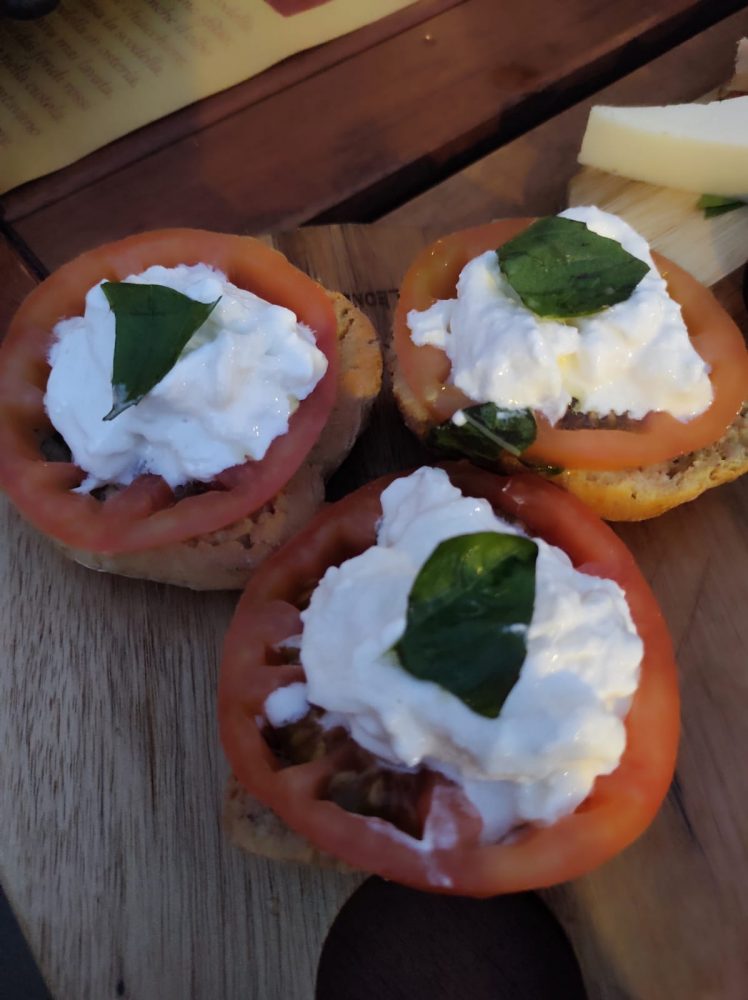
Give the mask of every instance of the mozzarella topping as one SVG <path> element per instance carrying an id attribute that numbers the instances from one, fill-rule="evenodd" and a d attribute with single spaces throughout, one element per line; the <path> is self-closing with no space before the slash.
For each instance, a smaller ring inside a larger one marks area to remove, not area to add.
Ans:
<path id="1" fill-rule="evenodd" d="M 262 460 L 274 438 L 287 432 L 289 419 L 301 400 L 309 395 L 327 370 L 327 359 L 316 346 L 313 333 L 288 309 L 270 303 L 230 283 L 223 273 L 205 264 L 167 268 L 156 266 L 124 279 L 128 282 L 164 285 L 203 303 L 221 299 L 205 323 L 192 336 L 174 366 L 144 398 L 109 422 L 102 419 L 112 407 L 112 374 L 115 339 L 115 316 L 99 284 L 88 291 L 84 316 L 62 320 L 54 329 L 55 339 L 48 356 L 51 367 L 44 403 L 49 417 L 70 448 L 74 461 L 89 474 L 79 490 L 85 493 L 104 483 L 128 484 L 142 473 L 158 473 L 173 487 L 195 480 L 208 482 L 221 471 L 250 459 Z"/>
<path id="2" fill-rule="evenodd" d="M 628 415 L 639 420 L 651 411 L 665 411 L 684 421 L 705 411 L 713 400 L 708 366 L 691 345 L 679 305 L 669 297 L 665 281 L 656 270 L 646 241 L 620 218 L 590 206 L 565 210 L 560 216 L 585 223 L 591 231 L 619 242 L 630 253 L 651 267 L 629 298 L 596 314 L 563 322 L 541 318 L 526 307 L 500 270 L 497 252 L 489 251 L 468 262 L 459 276 L 456 299 L 440 300 L 425 311 L 411 310 L 406 318 L 416 346 L 429 344 L 444 350 L 452 363 L 450 381 L 477 403 L 491 402 L 503 409 L 530 409 L 541 412 L 554 425 L 574 402 L 575 408 L 583 413 Z"/>
<path id="3" fill-rule="evenodd" d="M 637 684 L 643 649 L 621 588 L 614 582 L 577 572 L 564 552 L 538 539 L 535 608 L 527 633 L 527 653 L 519 678 L 497 718 L 482 717 L 438 684 L 417 679 L 403 669 L 392 650 L 405 630 L 408 596 L 419 570 L 440 542 L 456 535 L 484 531 L 519 533 L 517 528 L 497 517 L 487 501 L 462 496 L 442 470 L 424 468 L 391 484 L 382 494 L 383 513 L 375 546 L 325 573 L 302 616 L 301 659 L 306 675 L 306 692 L 300 684 L 283 696 L 276 692 L 265 705 L 269 721 L 300 717 L 302 697 L 325 710 L 324 724 L 345 726 L 356 741 L 391 768 L 431 767 L 459 783 L 483 819 L 483 840 L 493 843 L 524 822 L 547 824 L 574 810 L 587 796 L 597 775 L 611 773 L 618 764 L 626 742 L 624 719 Z"/>

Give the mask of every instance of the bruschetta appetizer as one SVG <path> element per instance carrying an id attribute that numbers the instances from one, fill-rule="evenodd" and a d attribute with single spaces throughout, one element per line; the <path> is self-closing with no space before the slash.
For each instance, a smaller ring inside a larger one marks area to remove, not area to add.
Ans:
<path id="1" fill-rule="evenodd" d="M 619 218 L 594 208 L 575 208 L 546 219 L 507 219 L 446 236 L 423 251 L 405 275 L 395 319 L 392 368 L 394 392 L 409 428 L 443 454 L 465 457 L 503 470 L 529 466 L 578 496 L 607 520 L 638 520 L 655 516 L 748 471 L 748 351 L 739 328 L 707 289 L 677 265 L 650 251 L 644 239 Z"/>
<path id="2" fill-rule="evenodd" d="M 374 481 L 319 513 L 306 529 L 263 564 L 242 595 L 225 643 L 219 689 L 219 719 L 222 742 L 232 770 L 225 815 L 230 836 L 242 848 L 271 857 L 348 866 L 429 891 L 485 896 L 546 886 L 576 877 L 605 861 L 639 836 L 655 815 L 673 775 L 679 730 L 678 693 L 671 641 L 656 601 L 628 551 L 612 530 L 577 499 L 536 475 L 501 477 L 464 462 Z"/>
<path id="3" fill-rule="evenodd" d="M 93 250 L 64 265 L 28 296 L 14 317 L 0 350 L 0 484 L 25 517 L 79 563 L 93 568 L 203 589 L 241 588 L 256 565 L 305 523 L 323 501 L 324 481 L 349 452 L 381 383 L 381 356 L 375 332 L 366 318 L 340 294 L 330 293 L 265 244 L 250 237 L 177 229 L 139 234 Z"/>

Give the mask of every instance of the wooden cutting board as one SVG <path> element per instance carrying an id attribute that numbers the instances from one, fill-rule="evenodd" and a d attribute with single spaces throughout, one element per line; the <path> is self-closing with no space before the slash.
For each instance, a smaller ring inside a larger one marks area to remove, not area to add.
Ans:
<path id="1" fill-rule="evenodd" d="M 710 287 L 739 269 L 748 259 L 748 207 L 708 219 L 697 206 L 699 195 L 634 181 L 591 168 L 585 167 L 571 181 L 569 187 L 569 205 L 596 205 L 623 217 L 659 251 L 693 274 Z"/>
<path id="2" fill-rule="evenodd" d="M 651 246 L 687 270 L 709 287 L 738 272 L 748 260 L 748 207 L 708 218 L 698 206 L 699 194 L 632 180 L 590 167 L 581 167 L 568 184 L 568 205 L 595 205 L 622 217 L 649 241 Z M 702 96 L 698 102 L 707 102 L 730 96 L 730 90 L 737 91 L 740 80 L 737 76 L 732 83 Z"/>
<path id="3" fill-rule="evenodd" d="M 220 644 L 237 598 L 229 593 L 205 595 L 93 573 L 67 562 L 2 500 L 0 508 L 3 661 L 0 673 L 0 877 L 56 998 L 311 1000 L 320 948 L 336 912 L 362 879 L 241 856 L 223 838 L 219 820 L 226 768 L 218 742 L 214 710 Z M 748 857 L 748 739 L 745 718 L 748 701 L 748 477 L 654 521 L 621 529 L 661 602 L 678 651 L 683 697 L 683 740 L 674 787 L 653 826 L 635 845 L 597 872 L 544 894 L 574 943 L 593 1000 L 743 999 L 748 981 Z M 353 297 L 386 336 L 402 270 L 427 237 L 423 230 L 327 226 L 277 237 L 273 241 L 300 267 Z M 401 425 L 386 390 L 365 435 L 331 486 L 336 495 L 373 476 L 417 462 L 420 450 Z M 737 282 L 726 281 L 720 291 L 736 311 L 742 307 Z"/>

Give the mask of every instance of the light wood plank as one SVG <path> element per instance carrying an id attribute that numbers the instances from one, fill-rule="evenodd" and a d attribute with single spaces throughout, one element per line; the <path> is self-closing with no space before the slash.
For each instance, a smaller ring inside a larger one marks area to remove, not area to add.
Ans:
<path id="1" fill-rule="evenodd" d="M 226 769 L 216 740 L 215 695 L 219 646 L 235 601 L 227 594 L 198 595 L 91 573 L 68 563 L 1 501 L 3 598 L 4 663 L 0 676 L 0 810 L 5 826 L 0 852 L 0 876 L 56 997 L 115 997 L 119 981 L 128 997 L 309 997 L 324 931 L 352 886 L 348 879 L 300 869 L 280 873 L 267 862 L 242 857 L 224 842 L 219 825 L 221 791 Z"/>

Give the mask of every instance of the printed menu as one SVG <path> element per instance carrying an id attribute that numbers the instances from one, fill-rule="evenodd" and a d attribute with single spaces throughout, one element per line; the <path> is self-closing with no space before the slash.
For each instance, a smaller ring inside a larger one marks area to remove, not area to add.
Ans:
<path id="1" fill-rule="evenodd" d="M 202 98 L 239 83 L 292 54 L 341 35 L 410 5 L 415 0 L 64 0 L 54 12 L 34 22 L 0 18 L 0 193 L 64 166 L 135 129 Z"/>

